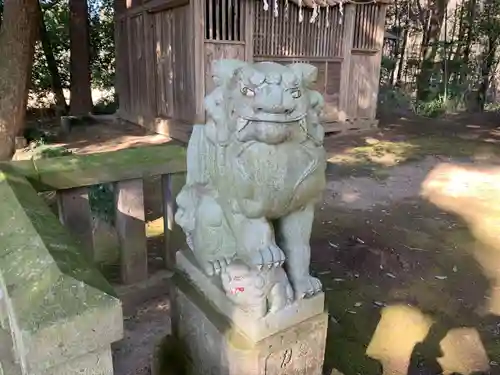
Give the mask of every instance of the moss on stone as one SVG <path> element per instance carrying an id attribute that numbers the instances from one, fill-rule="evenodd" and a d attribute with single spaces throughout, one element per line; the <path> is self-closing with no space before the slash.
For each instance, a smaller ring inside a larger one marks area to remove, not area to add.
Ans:
<path id="1" fill-rule="evenodd" d="M 0 274 L 5 285 L 16 315 L 17 323 L 22 325 L 23 329 L 36 331 L 45 326 L 81 313 L 87 310 L 116 304 L 115 292 L 106 280 L 91 264 L 67 232 L 26 179 L 8 174 L 0 173 L 0 198 L 3 202 L 3 208 L 0 212 L 0 240 L 2 244 L 0 251 Z"/>
<path id="2" fill-rule="evenodd" d="M 104 183 L 170 173 L 182 172 L 186 170 L 186 155 L 184 147 L 173 145 L 156 145 L 154 146 L 133 148 L 111 152 L 83 155 L 73 155 L 60 157 L 44 158 L 38 160 L 5 162 L 0 163 L 0 170 L 26 177 L 38 191 L 57 190 L 82 186 L 86 186 Z"/>

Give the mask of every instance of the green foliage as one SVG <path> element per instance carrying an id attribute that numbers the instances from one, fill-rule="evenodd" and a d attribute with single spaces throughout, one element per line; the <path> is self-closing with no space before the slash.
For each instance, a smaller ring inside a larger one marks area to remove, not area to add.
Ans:
<path id="1" fill-rule="evenodd" d="M 51 132 L 35 127 L 30 126 L 30 127 L 25 128 L 23 132 L 23 136 L 26 140 L 28 144 L 32 145 L 32 149 L 39 146 L 44 145 L 55 139 L 55 136 Z"/>
<path id="2" fill-rule="evenodd" d="M 486 105 L 485 108 L 486 111 L 495 112 L 500 112 L 500 103 L 490 103 Z"/>
<path id="3" fill-rule="evenodd" d="M 88 0 L 91 50 L 91 65 L 92 87 L 100 89 L 109 89 L 114 87 L 115 63 L 113 19 L 113 0 Z M 68 0 L 42 0 L 41 3 L 48 37 L 51 43 L 61 78 L 63 88 L 69 88 L 70 80 L 69 64 L 70 60 L 69 31 L 69 5 Z M 51 78 L 40 41 L 36 43 L 34 63 L 32 73 L 32 92 L 37 96 L 44 96 L 51 92 Z"/>
<path id="4" fill-rule="evenodd" d="M 397 59 L 392 57 L 382 56 L 381 64 L 381 68 L 380 81 L 383 84 L 389 84 L 389 83 L 391 72 L 393 72 L 395 68 L 397 63 Z"/>
<path id="5" fill-rule="evenodd" d="M 48 158 L 57 157 L 68 156 L 72 154 L 72 151 L 67 149 L 63 146 L 42 146 L 40 152 L 39 151 L 40 158 Z"/>
<path id="6" fill-rule="evenodd" d="M 50 40 L 59 70 L 63 87 L 69 87 L 69 81 L 70 77 L 69 70 L 69 15 L 68 0 L 61 1 L 43 1 L 41 2 L 48 39 Z M 37 41 L 32 72 L 32 89 L 37 95 L 51 93 L 51 78 L 40 40 Z"/>
<path id="7" fill-rule="evenodd" d="M 419 102 L 416 107 L 416 113 L 422 116 L 429 117 L 433 118 L 438 117 L 446 113 L 446 100 L 441 96 L 436 98 L 429 101 Z"/>
<path id="8" fill-rule="evenodd" d="M 398 73 L 399 84 L 413 95 L 418 87 L 418 97 L 426 101 L 415 106 L 417 112 L 436 116 L 444 112 L 467 110 L 480 110 L 484 103 L 489 109 L 488 101 L 496 95 L 488 95 L 495 91 L 493 76 L 498 78 L 498 64 L 500 56 L 498 49 L 500 41 L 500 0 L 479 1 L 475 0 L 465 0 L 451 6 L 446 2 L 431 0 L 425 3 L 403 0 L 396 0 L 388 7 L 386 29 L 401 39 L 395 40 L 395 51 L 389 51 L 396 60 L 403 59 L 403 70 Z M 387 84 L 386 75 L 390 72 L 391 62 L 383 58 L 381 70 L 381 85 Z"/>
<path id="9" fill-rule="evenodd" d="M 107 89 L 114 86 L 115 72 L 115 57 L 114 34 L 114 18 L 113 0 L 89 0 L 89 14 L 91 49 L 91 59 L 92 79 L 93 87 L 103 89 Z"/>
<path id="10" fill-rule="evenodd" d="M 378 102 L 377 106 L 378 108 L 379 114 L 396 114 L 404 116 L 410 114 L 415 113 L 414 102 L 413 97 L 400 88 L 389 85 L 385 85 L 380 88 L 378 98 Z"/>
<path id="11" fill-rule="evenodd" d="M 104 220 L 109 223 L 114 224 L 115 220 L 115 207 L 113 185 L 111 184 L 100 184 L 94 185 L 89 189 L 89 199 L 91 207 L 91 210 L 101 217 Z"/>
<path id="12" fill-rule="evenodd" d="M 118 108 L 118 99 L 116 94 L 105 96 L 98 100 L 94 107 L 94 113 L 97 114 L 111 114 L 115 113 Z"/>

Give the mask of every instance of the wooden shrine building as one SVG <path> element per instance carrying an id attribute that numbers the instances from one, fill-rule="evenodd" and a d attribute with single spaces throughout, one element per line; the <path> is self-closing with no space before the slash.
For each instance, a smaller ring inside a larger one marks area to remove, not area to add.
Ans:
<path id="1" fill-rule="evenodd" d="M 119 99 L 118 117 L 184 141 L 188 138 L 193 123 L 204 123 L 203 98 L 213 87 L 210 69 L 212 59 L 235 58 L 251 61 L 273 61 L 281 63 L 299 61 L 315 64 L 319 70 L 317 88 L 324 96 L 326 104 L 322 120 L 326 131 L 342 133 L 351 129 L 362 129 L 377 125 L 375 120 L 387 0 L 364 2 L 346 2 L 319 8 L 300 7 L 290 0 L 267 0 L 269 9 L 264 11 L 263 0 L 117 0 L 115 29 L 117 58 L 116 87 Z M 276 5 L 279 11 L 273 12 Z"/>

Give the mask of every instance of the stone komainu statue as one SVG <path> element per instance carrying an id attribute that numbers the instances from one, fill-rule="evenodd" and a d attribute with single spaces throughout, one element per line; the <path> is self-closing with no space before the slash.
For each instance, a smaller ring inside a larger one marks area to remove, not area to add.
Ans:
<path id="1" fill-rule="evenodd" d="M 221 275 L 224 289 L 229 296 L 245 288 L 232 288 L 231 283 L 250 285 L 262 291 L 260 297 L 267 302 L 261 313 L 277 311 L 294 300 L 313 295 L 322 290 L 320 281 L 309 274 L 310 256 L 310 239 L 315 204 L 324 189 L 326 164 L 323 143 L 324 131 L 318 120 L 323 106 L 323 97 L 312 88 L 317 76 L 317 69 L 310 64 L 297 63 L 286 66 L 271 62 L 249 63 L 236 60 L 220 60 L 214 62 L 212 75 L 217 87 L 205 99 L 208 122 L 204 125 L 195 125 L 188 145 L 187 156 L 187 181 L 177 198 L 178 209 L 175 218 L 186 234 L 188 244 L 205 273 L 210 276 Z M 248 299 L 255 299 L 258 293 L 253 293 Z M 242 263 L 249 267 L 242 273 Z"/>

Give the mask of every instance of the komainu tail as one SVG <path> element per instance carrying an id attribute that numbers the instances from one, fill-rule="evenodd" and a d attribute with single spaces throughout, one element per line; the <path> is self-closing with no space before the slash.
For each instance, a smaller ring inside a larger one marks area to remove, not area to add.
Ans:
<path id="1" fill-rule="evenodd" d="M 187 149 L 187 168 L 186 185 L 190 186 L 194 184 L 199 184 L 204 185 L 210 183 L 210 169 L 215 161 L 214 146 L 207 137 L 205 133 L 205 125 L 194 125 Z"/>

